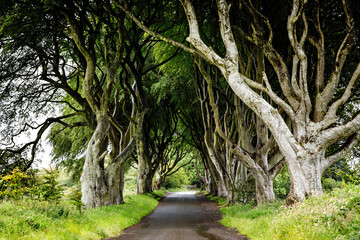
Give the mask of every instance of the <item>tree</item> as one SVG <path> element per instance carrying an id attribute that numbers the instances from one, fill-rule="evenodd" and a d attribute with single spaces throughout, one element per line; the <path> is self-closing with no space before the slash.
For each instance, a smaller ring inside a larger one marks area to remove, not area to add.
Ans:
<path id="1" fill-rule="evenodd" d="M 288 165 L 291 181 L 291 190 L 287 200 L 288 204 L 304 199 L 308 196 L 322 192 L 321 185 L 321 176 L 324 171 L 335 162 L 359 140 L 360 114 L 354 114 L 352 120 L 343 123 L 336 112 L 352 98 L 360 73 L 360 63 L 353 65 L 351 74 L 342 71 L 347 57 L 355 43 L 355 33 L 354 20 L 351 14 L 349 2 L 343 0 L 342 5 L 343 9 L 341 17 L 345 20 L 343 27 L 345 31 L 334 58 L 332 73 L 328 77 L 325 73 L 326 46 L 324 44 L 324 34 L 320 20 L 321 16 L 319 3 L 312 6 L 305 1 L 293 0 L 287 21 L 286 32 L 290 44 L 292 64 L 286 65 L 284 58 L 276 49 L 273 41 L 274 33 L 269 19 L 254 6 L 251 1 L 243 1 L 239 7 L 230 9 L 230 5 L 224 0 L 217 0 L 216 2 L 220 24 L 220 31 L 224 46 L 226 50 L 226 55 L 222 57 L 202 40 L 195 10 L 190 0 L 181 0 L 189 23 L 189 35 L 187 39 L 192 48 L 151 31 L 131 14 L 126 8 L 122 8 L 127 14 L 132 19 L 147 33 L 197 56 L 218 67 L 234 93 L 251 109 L 256 113 L 271 131 Z M 268 65 L 276 74 L 284 99 L 274 92 L 266 74 L 267 70 L 263 72 L 263 83 L 259 83 L 247 77 L 239 71 L 239 49 L 233 33 L 234 26 L 231 21 L 231 16 L 236 12 L 246 17 L 252 25 L 249 32 L 239 28 L 242 35 L 249 41 L 261 49 L 269 63 Z M 259 90 L 267 94 L 271 100 L 287 114 L 291 122 L 290 127 L 286 122 L 278 110 L 253 89 Z M 325 156 L 326 148 L 344 139 L 344 143 L 335 154 Z M 310 55 L 315 51 L 309 46 L 314 46 L 317 54 L 316 69 L 309 69 L 309 64 Z M 339 86 L 341 76 L 349 77 L 342 92 Z M 305 12 L 310 9 L 315 9 L 315 17 L 311 18 Z M 314 29 L 317 36 L 313 37 L 309 33 L 309 26 Z M 317 92 L 312 97 L 310 90 L 313 85 Z M 313 76 L 308 74 L 309 70 L 313 70 Z M 233 151 L 241 150 L 234 146 Z M 247 10 L 240 13 L 242 7 Z"/>
<path id="2" fill-rule="evenodd" d="M 258 204 L 275 200 L 275 196 L 273 190 L 273 179 L 277 175 L 284 165 L 283 157 L 278 153 L 278 149 L 273 138 L 268 137 L 268 130 L 262 121 L 258 118 L 235 96 L 228 90 L 222 91 L 220 85 L 214 86 L 212 78 L 218 79 L 220 75 L 216 73 L 211 73 L 211 67 L 209 72 L 203 67 L 202 63 L 198 62 L 199 69 L 206 81 L 201 98 L 202 104 L 203 119 L 205 132 L 205 143 L 209 152 L 210 157 L 220 177 L 218 184 L 222 186 L 222 195 L 226 197 L 228 202 L 232 202 L 236 197 L 238 186 L 244 183 L 247 178 L 247 171 L 254 177 L 256 184 L 256 199 Z M 221 111 L 221 101 L 220 101 L 222 95 L 225 99 L 222 114 Z M 235 146 L 240 150 L 234 151 L 230 150 Z M 252 69 L 248 66 L 248 72 Z"/>
<path id="3" fill-rule="evenodd" d="M 72 72 L 73 70 L 66 60 L 67 56 L 62 55 L 61 43 L 66 45 L 68 40 L 59 29 L 64 26 L 64 20 L 60 18 L 52 11 L 44 12 L 43 4 L 38 1 L 30 1 L 18 3 L 10 0 L 1 10 L 1 31 L 0 35 L 1 61 L 0 71 L 1 87 L 1 110 L 0 117 L 2 123 L 1 132 L 2 137 L 0 155 L 14 159 L 14 163 L 21 162 L 24 170 L 29 169 L 35 159 L 35 155 L 42 136 L 47 128 L 56 122 L 63 123 L 65 119 L 73 117 L 75 113 L 58 117 L 54 117 L 52 105 L 58 103 L 57 98 L 63 90 L 83 104 L 84 108 L 88 107 L 82 100 L 81 95 L 72 89 L 67 83 L 68 76 L 64 71 Z M 34 139 L 24 144 L 18 144 L 15 138 L 28 131 L 36 131 Z M 74 127 L 84 123 L 74 123 Z M 30 159 L 26 156 L 30 152 Z M 46 118 L 47 113 L 50 117 Z"/>
<path id="4" fill-rule="evenodd" d="M 50 104 L 65 104 L 70 110 L 63 116 L 54 118 L 50 117 L 35 128 L 28 123 L 24 123 L 21 132 L 25 131 L 29 128 L 39 129 L 36 140 L 26 144 L 18 149 L 5 148 L 4 153 L 20 153 L 25 151 L 28 146 L 32 146 L 32 159 L 28 162 L 27 167 L 33 162 L 36 146 L 45 130 L 54 123 L 61 125 L 63 129 L 76 127 L 87 126 L 92 130 L 94 138 L 89 143 L 87 154 L 87 166 L 84 171 L 83 200 L 88 207 L 110 204 L 123 203 L 122 192 L 123 181 L 122 176 L 122 162 L 126 160 L 126 156 L 134 147 L 134 141 L 131 141 L 130 132 L 122 129 L 120 124 L 129 125 L 129 121 L 123 121 L 118 125 L 119 111 L 111 111 L 111 109 L 119 109 L 120 104 L 119 95 L 113 88 L 115 81 L 115 73 L 120 66 L 120 58 L 124 46 L 120 45 L 115 50 L 108 47 L 113 43 L 107 40 L 111 36 L 114 40 L 122 41 L 122 37 L 118 35 L 119 31 L 111 32 L 111 29 L 119 29 L 121 26 L 116 19 L 105 16 L 103 10 L 110 10 L 108 5 L 97 2 L 90 6 L 86 3 L 78 2 L 69 2 L 63 3 L 48 1 L 27 1 L 29 2 L 11 5 L 13 12 L 3 26 L 3 36 L 5 49 L 2 53 L 5 57 L 15 51 L 17 45 L 20 59 L 25 55 L 34 55 L 13 71 L 3 76 L 2 80 L 7 82 L 2 96 L 10 99 L 4 103 L 16 103 L 16 99 L 11 99 L 12 95 L 19 96 L 21 106 L 33 106 L 36 114 Z M 40 29 L 37 36 L 24 31 L 22 19 L 31 19 L 27 25 Z M 105 170 L 103 161 L 106 154 L 109 141 L 113 143 L 110 162 Z M 108 32 L 98 32 L 94 29 L 100 26 L 107 27 Z M 31 88 L 27 88 L 22 81 L 30 79 Z M 66 97 L 58 96 L 56 92 L 66 93 Z M 70 37 L 67 27 L 71 26 Z M 32 8 L 35 12 L 23 10 Z M 115 131 L 109 133 L 110 126 Z M 4 69 L 12 69 L 5 65 Z M 25 112 L 31 110 L 24 107 Z M 8 111 L 6 116 L 12 116 Z M 104 20 L 96 22 L 98 18 Z M 85 24 L 80 27 L 79 22 Z M 124 101 L 129 101 L 129 96 Z M 11 64 L 11 60 L 5 62 Z M 93 33 L 87 37 L 89 32 Z M 103 39 L 105 44 L 101 45 Z M 76 16 L 81 16 L 78 20 Z"/>
<path id="5" fill-rule="evenodd" d="M 11 103 L 21 103 L 20 108 L 25 105 L 22 114 L 32 110 L 36 114 L 51 104 L 64 104 L 63 117 L 50 117 L 40 124 L 34 126 L 24 121 L 31 119 L 32 115 L 24 114 L 27 118 L 19 124 L 21 133 L 31 128 L 38 130 L 36 139 L 19 148 L 6 147 L 0 154 L 7 157 L 10 153 L 23 153 L 31 146 L 32 156 L 25 167 L 29 168 L 33 162 L 37 146 L 45 130 L 54 123 L 58 123 L 54 135 L 78 127 L 88 127 L 92 138 L 84 137 L 87 145 L 82 177 L 82 199 L 87 207 L 122 203 L 124 163 L 136 148 L 140 159 L 143 155 L 143 120 L 148 109 L 143 82 L 143 77 L 175 56 L 174 54 L 164 61 L 153 64 L 149 58 L 151 50 L 156 42 L 150 37 L 144 36 L 140 30 L 124 18 L 123 14 L 109 1 L 39 1 L 35 0 L 24 3 L 11 2 L 4 10 L 2 30 L 2 45 L 5 49 L 1 53 L 1 57 L 7 60 L 3 66 L 4 72 L 1 79 L 3 83 L 2 96 L 4 109 L 10 110 L 1 116 L 8 118 L 8 123 L 12 123 L 12 117 L 16 111 L 11 111 Z M 154 28 L 158 30 L 162 27 L 167 28 L 166 24 L 158 24 L 161 19 L 153 9 L 163 2 L 157 0 L 153 6 L 143 9 L 140 1 L 133 5 L 149 24 L 154 22 Z M 39 34 L 35 35 L 30 31 L 25 31 L 23 19 L 29 19 L 26 25 L 39 30 Z M 11 66 L 18 59 L 21 65 Z M 14 142 L 11 134 L 9 140 Z M 26 11 L 31 8 L 35 11 Z M 77 149 L 79 153 L 83 149 Z"/>

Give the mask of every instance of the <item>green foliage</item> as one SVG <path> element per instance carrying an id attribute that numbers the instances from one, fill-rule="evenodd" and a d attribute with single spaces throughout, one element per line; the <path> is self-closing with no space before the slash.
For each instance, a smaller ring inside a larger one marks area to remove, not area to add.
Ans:
<path id="1" fill-rule="evenodd" d="M 281 171 L 274 179 L 273 186 L 274 184 L 274 192 L 276 197 L 280 199 L 285 199 L 287 196 L 290 190 L 290 178 L 287 166 L 281 170 Z"/>
<path id="2" fill-rule="evenodd" d="M 23 161 L 23 155 L 21 154 L 4 153 L 0 154 L 0 176 L 7 175 L 5 174 L 10 174 L 13 169 L 17 169 L 22 170 L 25 168 L 26 162 Z M 2 137 L 2 135 L 0 131 L 0 136 Z M 1 189 L 1 183 L 0 184 L 0 191 Z M 2 129 L 0 129 L 1 132 Z M 1 117 L 0 120 L 1 122 Z M 1 181 L 1 177 L 0 180 Z"/>
<path id="3" fill-rule="evenodd" d="M 84 162 L 84 153 L 86 149 L 88 141 L 91 137 L 93 132 L 90 128 L 86 127 L 71 128 L 61 129 L 64 127 L 59 124 L 54 124 L 51 129 L 48 138 L 53 148 L 52 152 L 53 160 L 54 162 L 59 163 L 59 166 L 64 168 L 66 172 L 70 175 L 73 182 L 79 182 Z M 78 122 L 85 121 L 83 117 L 74 117 L 69 121 L 70 123 L 78 121 Z M 64 108 L 64 114 L 69 114 L 67 113 L 71 110 Z"/>
<path id="4" fill-rule="evenodd" d="M 346 183 L 351 184 L 359 185 L 360 183 L 360 179 L 359 175 L 360 169 L 359 163 L 358 165 L 357 163 L 353 169 L 349 167 L 345 171 L 341 169 L 337 169 L 339 170 L 335 173 L 340 177 L 341 177 L 342 181 Z"/>
<path id="5" fill-rule="evenodd" d="M 331 191 L 335 188 L 339 186 L 338 181 L 337 183 L 334 179 L 330 178 L 326 178 L 322 180 L 322 186 L 324 191 Z"/>
<path id="6" fill-rule="evenodd" d="M 58 185 L 57 179 L 59 174 L 57 170 L 51 169 L 44 169 L 44 174 L 40 176 L 39 172 L 29 172 L 30 176 L 23 172 L 18 169 L 14 169 L 11 173 L 2 177 L 2 182 L 4 190 L 0 191 L 0 197 L 14 200 L 18 201 L 24 196 L 30 197 L 31 199 L 41 201 L 39 200 L 44 200 L 50 202 L 57 202 L 62 196 L 62 187 Z"/>
<path id="7" fill-rule="evenodd" d="M 48 169 L 44 169 L 45 173 L 42 177 L 43 181 L 40 188 L 41 194 L 45 201 L 53 201 L 57 203 L 60 198 L 62 197 L 62 193 L 63 189 L 58 184 L 57 179 L 59 175 L 58 171 L 52 168 Z"/>
<path id="8" fill-rule="evenodd" d="M 195 185 L 198 187 L 200 187 L 200 185 L 198 177 L 196 173 L 195 165 L 195 161 L 194 152 L 191 152 L 191 153 L 186 156 L 185 155 L 184 161 L 186 161 L 186 162 L 191 160 L 191 163 L 185 166 L 184 169 L 189 179 L 189 185 Z M 201 176 L 203 172 L 202 166 L 201 164 L 198 164 L 199 172 Z"/>
<path id="9" fill-rule="evenodd" d="M 25 173 L 20 171 L 20 170 L 16 168 L 11 171 L 11 174 L 6 175 L 2 178 L 2 182 L 5 186 L 5 190 L 0 192 L 0 197 L 4 197 L 15 200 L 20 200 L 21 197 L 26 193 L 27 189 L 24 184 L 24 180 L 28 178 L 28 177 Z"/>
<path id="10" fill-rule="evenodd" d="M 142 217 L 150 213 L 156 207 L 157 201 L 153 198 L 148 196 L 140 195 L 125 198 L 126 203 L 121 205 L 107 206 L 94 209 L 87 209 L 84 213 L 80 214 L 74 206 L 71 206 L 62 201 L 57 205 L 45 202 L 41 202 L 30 200 L 26 201 L 12 202 L 3 202 L 0 206 L 0 240 L 15 239 L 23 239 L 27 240 L 38 239 L 54 239 L 63 240 L 74 239 L 81 240 L 98 239 L 117 235 L 124 229 L 140 221 Z"/>
<path id="11" fill-rule="evenodd" d="M 346 208 L 348 212 L 351 211 L 355 210 L 356 212 L 360 213 L 360 196 L 356 196 L 354 197 L 350 200 L 346 206 Z"/>
<path id="12" fill-rule="evenodd" d="M 147 193 L 146 195 L 151 197 L 157 200 L 160 200 L 165 194 L 166 193 L 162 190 L 156 190 L 150 193 Z"/>
<path id="13" fill-rule="evenodd" d="M 255 208 L 250 205 L 236 205 L 222 209 L 224 216 L 221 222 L 226 226 L 236 228 L 241 234 L 245 234 L 252 239 L 262 239 L 266 240 L 277 239 L 298 239 L 315 240 L 322 239 L 326 240 L 335 239 L 359 239 L 360 223 L 360 186 L 351 184 L 345 185 L 341 188 L 336 188 L 330 192 L 319 196 L 315 196 L 290 208 L 285 208 L 282 202 L 263 205 Z"/>
<path id="14" fill-rule="evenodd" d="M 52 100 L 59 94 L 53 89 L 46 89 L 42 88 L 44 82 L 40 81 L 41 62 L 45 63 L 42 67 L 47 68 L 45 61 L 50 58 L 54 59 L 54 36 L 56 35 L 61 38 L 58 31 L 64 21 L 59 20 L 56 24 L 51 17 L 43 12 L 43 4 L 38 1 L 16 1 L 10 0 L 5 2 L 1 0 L 0 15 L 0 83 L 0 92 L 2 93 L 0 97 L 0 122 L 6 126 L 0 129 L 1 143 L 5 145 L 10 142 L 11 137 L 28 130 L 30 125 L 39 125 L 39 115 L 46 115 L 52 107 L 45 101 Z M 25 153 L 21 157 L 11 160 L 13 166 L 17 161 L 24 163 L 27 168 L 30 162 Z M 42 58 L 37 55 L 41 52 L 45 53 Z M 29 151 L 29 148 L 25 148 L 24 151 Z"/>
<path id="15" fill-rule="evenodd" d="M 184 169 L 182 168 L 180 168 L 177 172 L 167 177 L 163 186 L 166 188 L 176 188 L 180 187 L 184 185 L 188 185 L 190 183 L 189 178 Z"/>
<path id="16" fill-rule="evenodd" d="M 345 174 L 351 173 L 348 171 L 351 171 L 351 167 L 349 165 L 349 159 L 345 158 L 342 158 L 342 159 L 331 166 L 331 167 L 324 171 L 323 178 L 331 178 L 337 181 L 337 182 L 341 182 L 343 180 L 341 176 L 342 174 L 339 175 L 340 171 L 341 172 Z"/>
<path id="17" fill-rule="evenodd" d="M 167 189 L 163 188 L 163 189 L 167 191 L 165 192 L 175 192 L 184 191 L 188 191 L 190 190 L 186 187 L 188 186 L 183 185 L 182 186 L 173 188 L 165 188 Z"/>
<path id="18" fill-rule="evenodd" d="M 77 190 L 73 188 L 71 188 L 71 192 L 69 196 L 71 201 L 73 205 L 75 205 L 80 214 L 82 213 L 82 209 L 85 205 L 83 203 L 81 199 L 82 198 L 82 194 L 81 191 Z"/>
<path id="19" fill-rule="evenodd" d="M 237 198 L 236 201 L 238 202 L 251 204 L 255 204 L 255 193 L 256 195 L 255 188 L 255 179 L 251 176 L 249 176 L 248 180 L 245 182 L 238 182 L 237 187 L 238 185 L 237 191 L 236 189 L 237 194 Z"/>

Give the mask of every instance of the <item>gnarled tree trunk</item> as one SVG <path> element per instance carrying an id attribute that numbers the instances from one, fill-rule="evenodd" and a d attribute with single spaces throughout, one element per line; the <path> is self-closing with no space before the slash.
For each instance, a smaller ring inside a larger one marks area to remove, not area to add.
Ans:
<path id="1" fill-rule="evenodd" d="M 82 202 L 88 207 L 95 207 L 109 204 L 108 203 L 109 197 L 108 193 L 107 184 L 105 176 L 104 159 L 107 153 L 108 140 L 107 139 L 107 134 L 110 124 L 106 113 L 97 117 L 97 125 L 92 137 L 89 142 L 86 155 L 85 160 L 83 171 L 81 178 Z"/>
<path id="2" fill-rule="evenodd" d="M 338 48 L 329 74 L 325 74 L 325 60 L 327 52 L 325 48 L 321 17 L 319 4 L 312 5 L 315 9 L 315 17 L 305 14 L 308 9 L 307 1 L 293 0 L 286 27 L 287 35 L 292 52 L 292 64 L 290 68 L 280 53 L 274 47 L 273 40 L 274 34 L 270 20 L 251 4 L 245 4 L 243 14 L 248 14 L 248 19 L 254 20 L 248 25 L 249 33 L 237 26 L 241 35 L 252 44 L 262 50 L 276 74 L 283 97 L 279 97 L 273 90 L 264 70 L 263 75 L 264 83 L 259 83 L 247 77 L 239 72 L 239 49 L 233 33 L 234 26 L 232 26 L 230 16 L 230 4 L 225 0 L 216 0 L 220 26 L 220 32 L 226 51 L 226 56 L 222 57 L 202 41 L 196 14 L 191 0 L 181 0 L 189 23 L 189 35 L 187 39 L 191 43 L 192 48 L 153 32 L 146 27 L 124 8 L 121 8 L 145 31 L 151 35 L 197 56 L 218 67 L 233 91 L 268 127 L 287 163 L 291 179 L 291 191 L 288 198 L 290 203 L 303 200 L 308 196 L 321 192 L 319 165 L 321 166 L 320 171 L 339 160 L 343 154 L 350 150 L 360 137 L 360 114 L 354 112 L 348 121 L 337 115 L 341 108 L 351 100 L 360 78 L 360 61 L 351 67 L 353 71 L 347 71 L 347 75 L 341 73 L 346 60 L 356 42 L 356 33 L 349 3 L 345 0 L 342 1 L 343 11 L 340 15 L 344 18 L 344 33 Z M 274 107 L 253 89 L 259 90 L 266 94 L 272 101 L 284 111 L 291 121 L 291 127 L 288 126 L 276 107 Z M 311 156 L 315 151 L 324 152 L 331 144 L 340 144 L 340 149 L 330 156 Z M 316 67 L 308 68 L 308 57 L 312 59 L 313 52 L 308 53 L 309 49 L 317 52 Z M 315 98 L 311 97 L 309 90 L 312 83 L 315 87 Z M 341 80 L 345 83 L 344 91 L 338 91 Z M 309 36 L 309 29 L 316 29 L 316 36 Z M 312 149 L 314 141 L 317 149 Z M 314 77 L 311 80 L 308 74 Z"/>
<path id="3" fill-rule="evenodd" d="M 152 167 L 150 164 L 150 160 L 146 153 L 146 149 L 143 131 L 143 123 L 146 111 L 142 111 L 137 114 L 136 119 L 136 124 L 134 132 L 134 137 L 136 141 L 137 157 L 138 162 L 137 188 L 136 193 L 139 194 L 149 193 L 152 192 L 152 180 L 153 176 Z"/>
<path id="4" fill-rule="evenodd" d="M 152 192 L 152 181 L 153 175 L 151 171 L 151 166 L 150 166 L 148 161 L 143 159 L 143 157 L 140 157 L 138 154 L 138 169 L 137 184 L 137 188 L 136 193 L 139 194 L 149 193 Z"/>

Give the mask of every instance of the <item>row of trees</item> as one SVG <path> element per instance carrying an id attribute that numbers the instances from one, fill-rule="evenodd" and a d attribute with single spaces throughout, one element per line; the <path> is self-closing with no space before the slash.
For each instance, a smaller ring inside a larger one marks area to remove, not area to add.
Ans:
<path id="1" fill-rule="evenodd" d="M 165 177 L 188 163 L 195 167 L 199 179 L 208 192 L 225 197 L 229 203 L 236 199 L 237 189 L 244 184 L 250 174 L 256 183 L 256 199 L 258 204 L 275 200 L 272 181 L 286 163 L 290 174 L 291 184 L 288 204 L 322 192 L 321 179 L 323 172 L 340 159 L 359 141 L 360 118 L 357 102 L 360 72 L 359 47 L 356 39 L 359 7 L 356 1 L 291 1 L 215 1 L 126 1 L 88 0 L 70 1 L 65 0 L 49 1 L 32 0 L 21 3 L 13 1 L 1 8 L 0 48 L 1 110 L 0 118 L 7 126 L 1 133 L 4 138 L 0 159 L 4 170 L 20 165 L 28 169 L 34 161 L 39 142 L 46 129 L 51 128 L 50 139 L 54 147 L 54 158 L 81 172 L 82 201 L 89 207 L 123 203 L 124 171 L 131 161 L 137 162 L 137 193 L 144 193 L 160 187 Z M 36 139 L 20 147 L 15 146 L 15 137 L 32 128 L 38 130 Z M 49 117 L 41 123 L 34 121 L 37 116 L 45 113 Z M 190 152 L 194 155 L 193 163 L 181 161 Z M 60 106 L 62 116 L 52 116 L 54 106 Z M 25 157 L 30 150 L 30 159 Z"/>
<path id="2" fill-rule="evenodd" d="M 191 44 L 191 48 L 155 32 L 149 29 L 126 8 L 122 8 L 144 31 L 151 35 L 193 54 L 195 58 L 202 59 L 215 66 L 220 71 L 235 95 L 258 116 L 256 123 L 262 125 L 256 130 L 258 147 L 250 151 L 229 137 L 230 133 L 226 131 L 226 122 L 221 125 L 216 103 L 209 88 L 208 93 L 214 117 L 216 133 L 228 146 L 229 152 L 243 163 L 256 180 L 258 193 L 263 192 L 263 200 L 271 200 L 270 188 L 273 175 L 270 166 L 277 166 L 278 161 L 270 165 L 268 156 L 270 143 L 265 125 L 269 130 L 288 166 L 291 180 L 291 187 L 287 202 L 292 203 L 322 192 L 321 179 L 322 173 L 334 163 L 340 160 L 359 140 L 360 117 L 358 108 L 352 106 L 352 101 L 356 101 L 360 70 L 360 62 L 357 54 L 358 48 L 356 40 L 357 29 L 355 25 L 358 21 L 353 17 L 352 9 L 359 10 L 357 2 L 343 1 L 339 4 L 333 2 L 321 5 L 320 1 L 307 2 L 294 0 L 288 7 L 287 20 L 281 23 L 276 21 L 285 18 L 276 12 L 276 16 L 271 16 L 274 5 L 282 9 L 279 4 L 288 5 L 280 1 L 270 6 L 260 1 L 229 2 L 220 0 L 216 1 L 217 15 L 220 22 L 219 30 L 222 41 L 223 51 L 216 51 L 217 47 L 204 40 L 203 29 L 207 27 L 200 24 L 196 6 L 189 0 L 182 0 L 182 4 L 188 20 L 189 34 L 187 41 Z M 211 77 L 201 66 L 201 60 L 196 60 L 203 76 L 211 88 Z M 215 165 L 221 161 L 212 160 L 222 181 L 221 171 L 220 166 Z M 210 158 L 216 158 L 216 153 L 212 154 L 210 149 Z M 255 74 L 251 74 L 252 65 L 256 69 Z M 336 144 L 335 151 L 327 151 Z M 331 24 L 331 30 L 322 26 Z M 281 31 L 286 33 L 286 41 Z M 253 158 L 260 155 L 261 160 Z"/>
<path id="3" fill-rule="evenodd" d="M 152 179 L 158 171 L 159 178 L 155 187 L 159 188 L 164 181 L 164 177 L 180 169 L 176 166 L 190 149 L 180 146 L 186 141 L 187 130 L 180 126 L 179 108 L 182 103 L 174 95 L 177 90 L 187 93 L 189 86 L 179 84 L 180 77 L 169 78 L 162 75 L 158 68 L 180 54 L 175 48 L 168 49 L 167 54 L 160 54 L 166 48 L 159 45 L 158 41 L 144 34 L 138 27 L 125 17 L 124 13 L 114 4 L 107 1 L 57 1 L 28 1 L 23 3 L 13 2 L 2 9 L 3 22 L 1 35 L 2 61 L 2 118 L 7 125 L 3 132 L 5 148 L 1 152 L 5 170 L 19 165 L 25 170 L 33 164 L 39 142 L 46 129 L 51 128 L 49 138 L 54 147 L 55 160 L 64 161 L 65 166 L 72 166 L 81 171 L 82 201 L 89 207 L 123 203 L 124 171 L 130 159 L 136 159 L 138 171 L 137 193 L 141 194 L 152 191 Z M 181 26 L 176 17 L 166 15 L 172 8 L 171 3 L 156 1 L 144 9 L 141 1 L 134 1 L 130 6 L 150 25 L 160 32 L 170 30 L 175 37 L 181 38 Z M 20 147 L 16 146 L 16 136 L 30 129 L 38 130 L 36 139 Z M 162 84 L 167 84 L 173 80 L 173 95 L 162 88 Z M 40 124 L 33 119 L 42 114 L 50 116 Z M 52 116 L 56 109 L 56 104 L 61 106 L 61 117 Z M 27 158 L 27 151 L 31 151 L 31 158 Z M 165 9 L 161 13 L 155 9 Z"/>

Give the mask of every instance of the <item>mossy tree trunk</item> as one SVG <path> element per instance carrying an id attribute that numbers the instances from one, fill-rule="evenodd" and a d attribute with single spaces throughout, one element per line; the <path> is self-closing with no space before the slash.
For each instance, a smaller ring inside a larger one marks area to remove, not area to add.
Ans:
<path id="1" fill-rule="evenodd" d="M 118 123 L 119 112 L 119 91 L 112 90 L 117 78 L 116 74 L 120 66 L 124 48 L 123 42 L 124 30 L 121 24 L 125 16 L 118 18 L 119 24 L 117 23 L 112 26 L 116 31 L 103 35 L 105 53 L 104 60 L 106 76 L 100 84 L 97 74 L 97 58 L 95 48 L 95 41 L 84 42 L 84 29 L 80 28 L 75 17 L 71 11 L 65 13 L 67 19 L 70 26 L 70 34 L 74 41 L 78 50 L 82 55 L 86 62 L 86 67 L 82 87 L 84 96 L 96 118 L 96 127 L 90 140 L 87 147 L 85 161 L 81 178 L 82 200 L 86 207 L 96 207 L 105 205 L 120 204 L 124 202 L 123 198 L 124 176 L 124 167 L 127 160 L 131 155 L 134 150 L 135 143 L 132 139 L 132 132 L 133 124 L 130 122 L 126 128 Z M 112 55 L 109 50 L 108 39 L 111 37 L 117 40 L 117 45 Z M 93 40 L 98 36 L 95 34 L 90 36 Z M 111 153 L 108 152 L 109 143 L 111 143 Z M 112 99 L 114 92 L 115 97 Z"/>

